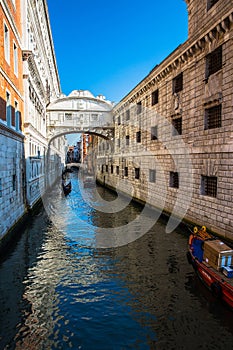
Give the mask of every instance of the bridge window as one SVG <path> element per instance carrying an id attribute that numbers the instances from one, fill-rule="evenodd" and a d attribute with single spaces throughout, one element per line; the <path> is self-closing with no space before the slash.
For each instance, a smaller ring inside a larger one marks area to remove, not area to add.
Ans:
<path id="1" fill-rule="evenodd" d="M 98 121 L 98 114 L 91 114 L 91 121 L 92 121 L 95 122 L 93 121 Z"/>
<path id="2" fill-rule="evenodd" d="M 65 113 L 65 119 L 68 120 L 72 120 L 72 113 Z"/>

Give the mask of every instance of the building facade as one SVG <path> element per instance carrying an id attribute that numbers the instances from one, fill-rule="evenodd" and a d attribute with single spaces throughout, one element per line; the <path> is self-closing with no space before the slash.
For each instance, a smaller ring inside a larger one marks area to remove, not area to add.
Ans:
<path id="1" fill-rule="evenodd" d="M 161 209 L 179 219 L 183 219 L 198 225 L 204 225 L 220 235 L 233 239 L 232 225 L 233 219 L 233 125 L 232 121 L 233 103 L 233 2 L 226 0 L 186 0 L 188 13 L 188 39 L 158 65 L 131 91 L 114 108 L 115 136 L 114 143 L 104 140 L 98 141 L 97 174 L 99 180 L 109 186 L 118 189 L 139 200 L 150 204 L 154 207 Z"/>
<path id="2" fill-rule="evenodd" d="M 20 15 L 21 11 L 21 0 L 3 0 L 0 4 L 0 40 L 1 44 L 0 49 L 0 214 L 1 218 L 0 225 L 0 239 L 4 236 L 7 231 L 21 218 L 25 211 L 25 178 L 24 155 L 24 137 L 22 131 L 24 102 L 23 97 L 22 66 L 22 36 L 21 19 Z"/>
<path id="3" fill-rule="evenodd" d="M 47 2 L 44 0 L 33 1 L 23 0 L 22 12 L 23 34 L 23 74 L 24 96 L 24 123 L 25 145 L 26 169 L 27 206 L 32 207 L 44 193 L 47 185 L 51 185 L 61 173 L 61 163 L 64 163 L 65 147 L 66 143 L 64 138 L 55 139 L 49 146 L 48 151 L 47 130 L 47 119 L 46 108 L 51 101 L 56 100 L 61 93 L 58 73 L 48 13 Z M 49 173 L 48 178 L 45 175 Z"/>

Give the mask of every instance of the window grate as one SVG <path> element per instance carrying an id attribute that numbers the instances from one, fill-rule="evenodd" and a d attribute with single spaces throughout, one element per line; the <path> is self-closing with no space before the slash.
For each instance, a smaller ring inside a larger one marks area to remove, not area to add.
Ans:
<path id="1" fill-rule="evenodd" d="M 152 106 L 158 103 L 159 92 L 158 89 L 153 92 L 152 93 L 151 98 L 152 96 L 152 103 L 151 101 Z"/>
<path id="2" fill-rule="evenodd" d="M 221 104 L 219 105 L 205 109 L 205 130 L 210 129 L 217 128 L 221 127 L 222 121 L 222 111 Z"/>
<path id="3" fill-rule="evenodd" d="M 172 124 L 173 126 L 172 131 L 172 135 L 174 136 L 178 135 L 182 135 L 182 117 L 180 117 L 172 119 Z"/>
<path id="4" fill-rule="evenodd" d="M 217 177 L 215 176 L 202 176 L 201 181 L 201 194 L 204 195 L 213 197 L 217 197 Z"/>
<path id="5" fill-rule="evenodd" d="M 221 69 L 222 69 L 222 46 L 220 46 L 212 52 L 206 56 L 206 78 L 207 80 L 209 76 L 215 73 Z"/>
<path id="6" fill-rule="evenodd" d="M 182 89 L 183 91 L 183 73 L 180 73 L 179 75 L 174 78 L 173 79 L 172 84 L 173 82 L 173 93 L 177 93 L 181 91 Z"/>

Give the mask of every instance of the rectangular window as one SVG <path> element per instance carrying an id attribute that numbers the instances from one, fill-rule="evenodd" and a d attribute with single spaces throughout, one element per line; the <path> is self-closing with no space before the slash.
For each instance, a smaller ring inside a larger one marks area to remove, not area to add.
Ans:
<path id="1" fill-rule="evenodd" d="M 128 177 L 128 167 L 125 167 L 124 170 L 124 176 L 127 177 Z"/>
<path id="2" fill-rule="evenodd" d="M 140 179 L 140 168 L 135 168 L 135 179 Z"/>
<path id="3" fill-rule="evenodd" d="M 106 171 L 108 174 L 108 165 L 104 166 L 106 167 Z"/>
<path id="4" fill-rule="evenodd" d="M 17 175 L 13 174 L 12 179 L 12 183 L 13 191 L 17 190 L 16 189 L 16 176 Z"/>
<path id="5" fill-rule="evenodd" d="M 116 174 L 119 175 L 119 166 L 116 166 Z"/>
<path id="6" fill-rule="evenodd" d="M 157 126 L 153 126 L 152 128 L 151 126 L 151 140 L 157 140 L 158 138 L 158 130 Z"/>
<path id="7" fill-rule="evenodd" d="M 207 80 L 209 76 L 215 73 L 221 69 L 222 69 L 222 46 L 220 46 L 212 52 L 206 56 L 206 78 Z"/>
<path id="8" fill-rule="evenodd" d="M 170 177 L 169 186 L 173 188 L 179 188 L 179 176 L 178 172 L 170 172 Z"/>
<path id="9" fill-rule="evenodd" d="M 5 58 L 8 63 L 10 63 L 10 35 L 8 27 L 7 27 L 5 23 L 4 26 L 4 48 Z"/>
<path id="10" fill-rule="evenodd" d="M 172 119 L 172 136 L 181 135 L 182 135 L 182 117 L 177 117 Z"/>
<path id="11" fill-rule="evenodd" d="M 7 126 L 11 126 L 12 124 L 11 109 L 10 93 L 6 92 L 6 114 Z"/>
<path id="12" fill-rule="evenodd" d="M 122 124 L 121 123 L 121 119 L 119 115 L 117 121 L 118 125 Z"/>
<path id="13" fill-rule="evenodd" d="M 17 77 L 18 75 L 18 49 L 15 43 L 13 45 L 14 61 L 14 72 Z"/>
<path id="14" fill-rule="evenodd" d="M 137 108 L 136 109 L 136 113 L 139 114 L 142 112 L 142 103 L 143 102 L 139 101 L 136 106 Z"/>
<path id="15" fill-rule="evenodd" d="M 126 145 L 129 146 L 129 135 L 126 135 Z"/>
<path id="16" fill-rule="evenodd" d="M 15 101 L 15 127 L 18 132 L 20 129 L 20 113 L 18 109 L 18 103 L 19 102 Z"/>
<path id="17" fill-rule="evenodd" d="M 112 164 L 111 166 L 111 174 L 113 174 L 113 173 L 114 168 Z"/>
<path id="18" fill-rule="evenodd" d="M 213 176 L 201 176 L 201 194 L 207 196 L 213 197 L 217 197 L 217 177 Z"/>
<path id="19" fill-rule="evenodd" d="M 173 94 L 176 93 L 177 93 L 183 90 L 183 73 L 180 73 L 179 75 L 174 78 L 173 77 L 172 86 L 172 90 Z"/>
<path id="20" fill-rule="evenodd" d="M 219 105 L 205 109 L 205 117 L 204 126 L 205 130 L 210 129 L 217 128 L 221 127 L 222 121 L 222 111 L 221 104 Z"/>
<path id="21" fill-rule="evenodd" d="M 151 97 L 152 97 L 152 101 L 151 102 L 152 106 L 158 103 L 159 92 L 158 89 L 154 91 L 153 90 Z"/>
<path id="22" fill-rule="evenodd" d="M 207 11 L 219 1 L 217 0 L 207 0 Z"/>
<path id="23" fill-rule="evenodd" d="M 117 142 L 119 148 L 120 146 L 120 139 L 117 139 Z"/>
<path id="24" fill-rule="evenodd" d="M 129 108 L 126 112 L 126 120 L 129 120 L 130 118 L 130 112 Z"/>
<path id="25" fill-rule="evenodd" d="M 102 165 L 101 169 L 101 173 L 104 173 L 104 165 Z"/>
<path id="26" fill-rule="evenodd" d="M 156 173 L 155 169 L 149 169 L 149 182 L 151 182 L 155 183 L 156 179 Z"/>
<path id="27" fill-rule="evenodd" d="M 139 132 L 136 132 L 136 142 L 139 143 L 141 142 L 141 131 L 137 131 Z"/>

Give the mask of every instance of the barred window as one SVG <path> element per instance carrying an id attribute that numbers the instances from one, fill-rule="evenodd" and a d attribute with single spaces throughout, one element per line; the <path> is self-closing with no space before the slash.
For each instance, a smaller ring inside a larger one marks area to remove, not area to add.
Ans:
<path id="1" fill-rule="evenodd" d="M 208 79 L 208 77 L 221 69 L 222 69 L 222 46 L 220 46 L 212 52 L 207 55 L 206 58 L 206 79 Z"/>
<path id="2" fill-rule="evenodd" d="M 158 89 L 154 91 L 153 91 L 151 96 L 152 98 L 152 103 L 151 101 L 152 106 L 158 103 L 159 92 Z"/>
<path id="3" fill-rule="evenodd" d="M 126 135 L 126 144 L 128 147 L 129 143 L 129 135 Z"/>
<path id="4" fill-rule="evenodd" d="M 130 109 L 126 110 L 126 120 L 129 120 L 130 118 L 130 110 L 128 110 Z"/>
<path id="5" fill-rule="evenodd" d="M 136 132 L 136 140 L 139 144 L 141 141 L 141 131 L 137 131 L 139 132 Z"/>
<path id="6" fill-rule="evenodd" d="M 207 0 L 207 11 L 219 1 L 217 0 Z"/>
<path id="7" fill-rule="evenodd" d="M 174 136 L 183 134 L 182 133 L 182 117 L 176 117 L 178 118 L 173 118 L 172 121 L 172 127 L 173 125 L 172 131 L 172 135 Z"/>
<path id="8" fill-rule="evenodd" d="M 118 121 L 118 125 L 122 124 L 121 123 L 120 115 L 117 120 Z"/>
<path id="9" fill-rule="evenodd" d="M 142 111 L 142 103 L 143 102 L 139 101 L 136 106 L 137 106 L 136 111 L 137 114 L 140 114 Z"/>
<path id="10" fill-rule="evenodd" d="M 174 78 L 173 77 L 172 85 L 173 83 L 172 88 L 173 93 L 177 93 L 181 91 L 182 89 L 183 91 L 183 73 L 180 73 L 179 75 Z"/>
<path id="11" fill-rule="evenodd" d="M 217 128 L 221 127 L 222 121 L 222 111 L 221 104 L 219 105 L 205 109 L 205 117 L 204 126 L 205 130 L 210 129 Z"/>
<path id="12" fill-rule="evenodd" d="M 151 182 L 155 183 L 156 179 L 156 173 L 155 169 L 149 169 L 149 182 Z"/>
<path id="13" fill-rule="evenodd" d="M 101 173 L 104 173 L 104 165 L 102 165 L 101 169 Z"/>
<path id="14" fill-rule="evenodd" d="M 111 174 L 113 174 L 113 173 L 114 168 L 112 164 L 111 166 Z"/>
<path id="15" fill-rule="evenodd" d="M 125 167 L 124 170 L 124 176 L 127 177 L 128 177 L 128 167 Z"/>
<path id="16" fill-rule="evenodd" d="M 179 173 L 177 172 L 170 172 L 170 177 L 169 186 L 173 188 L 179 188 Z"/>
<path id="17" fill-rule="evenodd" d="M 116 174 L 119 175 L 119 166 L 116 166 Z"/>
<path id="18" fill-rule="evenodd" d="M 140 168 L 135 168 L 135 179 L 140 179 Z"/>
<path id="19" fill-rule="evenodd" d="M 217 177 L 215 176 L 201 176 L 201 194 L 206 196 L 217 197 Z"/>
<path id="20" fill-rule="evenodd" d="M 153 126 L 152 128 L 151 126 L 151 140 L 157 140 L 158 138 L 158 127 L 157 126 Z"/>

